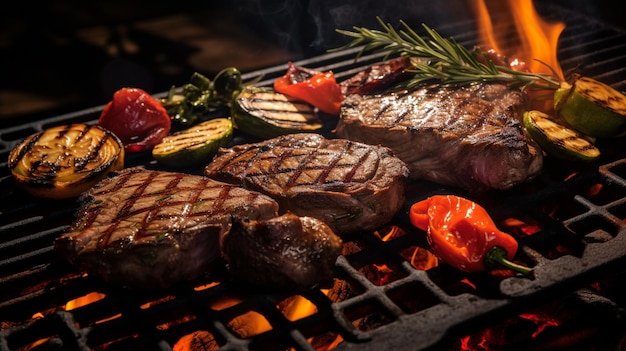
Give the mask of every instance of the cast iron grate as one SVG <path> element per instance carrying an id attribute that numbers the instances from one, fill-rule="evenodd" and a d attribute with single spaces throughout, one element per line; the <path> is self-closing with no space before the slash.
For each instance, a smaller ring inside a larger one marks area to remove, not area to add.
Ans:
<path id="1" fill-rule="evenodd" d="M 550 298 L 561 291 L 574 289 L 621 270 L 626 261 L 626 163 L 623 139 L 612 140 L 600 146 L 606 151 L 600 163 L 583 166 L 556 161 L 547 165 L 544 174 L 532 183 L 481 201 L 498 223 L 511 218 L 536 226 L 539 230 L 531 235 L 519 235 L 521 261 L 534 268 L 534 278 L 461 274 L 443 265 L 425 270 L 415 268 L 405 252 L 426 246 L 422 235 L 409 226 L 403 210 L 392 223 L 401 234 L 389 240 L 381 239 L 385 231 L 361 233 L 345 240 L 354 249 L 338 259 L 336 282 L 351 287 L 348 291 L 336 290 L 331 297 L 319 289 L 295 296 L 247 290 L 229 281 L 227 271 L 217 271 L 206 277 L 162 291 L 128 291 L 109 286 L 96 279 L 76 272 L 58 257 L 51 246 L 52 240 L 64 231 L 73 218 L 77 205 L 73 200 L 57 201 L 35 200 L 14 189 L 6 162 L 10 149 L 24 137 L 54 125 L 95 121 L 103 106 L 4 129 L 0 131 L 0 277 L 0 350 L 111 349 L 171 350 L 183 336 L 193 334 L 196 342 L 208 349 L 233 350 L 315 350 L 317 343 L 330 342 L 338 335 L 344 340 L 335 350 L 424 349 L 435 347 L 443 340 L 487 324 L 489 320 L 518 311 L 525 305 Z M 560 9 L 549 14 L 569 23 L 560 41 L 559 57 L 565 71 L 576 68 L 619 89 L 626 88 L 626 34 Z M 296 64 L 322 70 L 332 69 L 341 80 L 384 58 L 382 54 L 367 55 L 355 63 L 355 50 L 347 50 L 300 61 Z M 475 22 L 460 22 L 437 28 L 444 35 L 449 35 L 468 47 L 476 44 Z M 316 308 L 314 314 L 300 318 L 291 317 L 281 308 L 296 299 L 304 299 Z M 407 205 L 430 194 L 453 191 L 436 185 L 416 182 L 412 187 Z M 269 85 L 286 67 L 278 66 L 245 74 L 245 80 L 263 75 L 262 85 Z M 146 155 L 130 155 L 125 166 L 152 165 Z M 66 302 L 85 296 L 94 297 L 88 304 L 66 311 Z M 261 320 L 262 330 L 249 330 L 244 326 L 249 319 Z M 385 267 L 386 273 L 381 280 L 376 267 Z M 245 142 L 245 136 L 239 136 L 235 142 Z"/>

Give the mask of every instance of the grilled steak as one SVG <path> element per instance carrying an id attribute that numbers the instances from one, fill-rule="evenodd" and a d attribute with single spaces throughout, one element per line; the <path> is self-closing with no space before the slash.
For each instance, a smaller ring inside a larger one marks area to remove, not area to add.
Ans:
<path id="1" fill-rule="evenodd" d="M 276 289 L 295 291 L 304 291 L 332 281 L 334 264 L 342 249 L 342 240 L 321 220 L 311 217 L 299 217 L 292 213 L 287 213 L 281 216 L 265 220 L 235 219 L 231 230 L 224 236 L 223 243 L 224 257 L 234 278 L 249 284 L 269 287 Z"/>
<path id="2" fill-rule="evenodd" d="M 105 280 L 120 285 L 141 288 L 165 288 L 179 281 L 200 277 L 221 255 L 219 238 L 230 228 L 232 215 L 253 219 L 273 218 L 277 215 L 278 205 L 274 200 L 261 194 L 204 177 L 177 173 L 147 170 L 142 168 L 130 168 L 121 171 L 113 177 L 103 180 L 81 197 L 82 205 L 69 231 L 55 240 L 54 247 L 66 258 L 81 270 L 100 276 Z"/>
<path id="3" fill-rule="evenodd" d="M 405 79 L 411 74 L 407 71 L 413 68 L 410 57 L 401 57 L 378 64 L 371 65 L 349 78 L 339 83 L 343 95 L 357 94 L 362 95 L 368 95 L 383 91 L 390 88 Z"/>
<path id="4" fill-rule="evenodd" d="M 498 83 L 483 84 L 449 87 L 431 86 L 385 95 L 366 96 L 350 95 L 343 102 L 339 121 L 336 130 L 338 136 L 351 140 L 386 146 L 392 149 L 395 155 L 407 163 L 413 179 L 423 179 L 475 192 L 481 192 L 492 189 L 501 190 L 507 189 L 532 178 L 541 170 L 543 159 L 542 153 L 524 133 L 521 118 L 525 102 L 525 94 Z"/>
<path id="5" fill-rule="evenodd" d="M 320 219 L 329 225 L 336 233 L 341 234 L 377 228 L 389 221 L 402 206 L 405 198 L 405 186 L 409 171 L 404 163 L 392 154 L 388 148 L 339 139 L 327 139 L 318 134 L 298 133 L 278 137 L 253 144 L 237 145 L 228 149 L 222 148 L 204 171 L 207 176 L 223 181 L 236 184 L 267 194 L 279 202 L 282 212 L 289 211 L 301 216 L 308 216 Z"/>

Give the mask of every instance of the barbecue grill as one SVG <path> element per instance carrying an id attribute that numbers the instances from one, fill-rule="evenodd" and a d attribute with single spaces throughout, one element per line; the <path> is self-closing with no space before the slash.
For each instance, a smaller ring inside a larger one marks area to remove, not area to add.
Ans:
<path id="1" fill-rule="evenodd" d="M 73 220 L 78 205 L 75 200 L 38 200 L 15 189 L 6 161 L 13 146 L 27 136 L 54 125 L 95 121 L 103 106 L 96 107 L 0 130 L 0 322 L 0 350 L 94 350 L 172 350 L 185 336 L 192 335 L 196 346 L 211 350 L 314 350 L 323 340 L 337 340 L 334 350 L 415 350 L 444 349 L 463 336 L 508 317 L 585 288 L 604 279 L 615 279 L 626 274 L 626 146 L 623 138 L 599 142 L 603 155 L 598 163 L 584 165 L 549 159 L 541 176 L 529 184 L 479 199 L 498 224 L 511 220 L 536 229 L 531 233 L 518 233 L 520 261 L 534 269 L 533 277 L 502 275 L 467 275 L 444 265 L 421 270 L 406 254 L 426 245 L 423 235 L 409 225 L 406 213 L 410 204 L 431 194 L 452 192 L 456 190 L 425 182 L 412 183 L 405 208 L 388 227 L 376 232 L 362 232 L 344 239 L 353 249 L 337 259 L 336 287 L 348 287 L 343 289 L 310 291 L 297 296 L 268 291 L 252 291 L 229 280 L 227 270 L 218 270 L 201 278 L 161 291 L 134 291 L 110 286 L 94 277 L 82 274 L 64 262 L 51 247 L 53 239 L 64 232 Z M 559 41 L 558 57 L 565 72 L 575 69 L 621 90 L 626 89 L 626 32 L 554 5 L 544 4 L 541 12 L 547 20 L 559 20 L 568 24 Z M 340 81 L 383 59 L 385 53 L 370 53 L 354 61 L 358 48 L 304 59 L 295 64 L 325 71 L 333 70 Z M 439 32 L 470 48 L 477 44 L 476 22 L 463 21 L 436 27 Z M 284 73 L 285 65 L 244 73 L 245 82 L 262 75 L 259 85 L 268 85 Z M 300 318 L 289 317 L 283 307 L 298 299 L 308 300 L 315 312 Z M 135 153 L 127 157 L 126 166 L 155 166 L 149 155 Z M 81 306 L 70 309 L 68 301 L 92 298 Z M 611 330 L 626 330 L 626 323 L 618 318 Z M 267 326 L 253 331 L 245 326 L 248 322 Z M 235 143 L 247 142 L 245 135 L 237 135 Z M 626 308 L 623 301 L 613 301 L 620 308 Z M 384 237 L 392 231 L 398 235 Z"/>

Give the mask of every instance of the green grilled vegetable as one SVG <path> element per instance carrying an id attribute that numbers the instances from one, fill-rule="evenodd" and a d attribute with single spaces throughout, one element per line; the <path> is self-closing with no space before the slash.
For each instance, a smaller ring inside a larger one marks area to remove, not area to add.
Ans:
<path id="1" fill-rule="evenodd" d="M 236 128 L 247 134 L 265 139 L 287 134 L 302 132 L 314 132 L 322 129 L 323 125 L 315 111 L 313 106 L 305 102 L 295 99 L 266 87 L 248 87 L 243 89 L 232 104 L 231 113 Z"/>
<path id="2" fill-rule="evenodd" d="M 180 131 L 166 137 L 152 149 L 152 155 L 158 162 L 171 167 L 191 167 L 200 166 L 208 164 L 215 155 L 220 147 L 228 145 L 233 137 L 233 124 L 231 120 L 227 118 L 216 118 L 198 124 L 186 130 Z"/>
<path id="3" fill-rule="evenodd" d="M 571 84 L 564 84 L 554 93 L 555 109 L 557 113 L 568 125 L 584 134 L 596 137 L 609 138 L 620 136 L 626 133 L 626 96 L 613 88 L 605 84 L 588 77 L 580 77 Z"/>
<path id="4" fill-rule="evenodd" d="M 243 87 L 241 71 L 234 67 L 227 67 L 220 71 L 212 81 L 207 77 L 195 71 L 190 78 L 188 83 L 179 88 L 174 86 L 170 88 L 167 97 L 160 100 L 161 104 L 165 107 L 171 117 L 172 121 L 184 126 L 190 126 L 200 122 L 206 114 L 218 109 L 228 108 L 233 98 Z"/>
<path id="5" fill-rule="evenodd" d="M 214 93 L 215 97 L 226 104 L 228 104 L 234 96 L 236 94 L 241 90 L 243 86 L 242 79 L 242 74 L 237 68 L 229 67 L 222 70 L 214 77 L 213 84 Z"/>
<path id="6" fill-rule="evenodd" d="M 535 110 L 524 112 L 523 122 L 525 127 L 530 135 L 545 152 L 554 157 L 570 160 L 588 161 L 589 162 L 596 160 L 600 155 L 600 150 L 591 143 L 584 135 L 557 122 L 548 115 L 542 112 Z"/>

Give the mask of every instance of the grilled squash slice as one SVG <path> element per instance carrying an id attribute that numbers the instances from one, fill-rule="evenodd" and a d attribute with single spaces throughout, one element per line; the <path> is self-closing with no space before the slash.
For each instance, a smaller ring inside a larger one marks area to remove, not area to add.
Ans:
<path id="1" fill-rule="evenodd" d="M 589 136 L 605 138 L 617 137 L 626 134 L 626 96 L 610 86 L 588 77 L 580 77 L 571 84 L 564 83 L 562 87 L 555 92 L 554 99 L 555 109 L 558 115 L 573 128 Z"/>
<path id="2" fill-rule="evenodd" d="M 596 160 L 600 155 L 600 150 L 589 141 L 584 135 L 557 122 L 541 111 L 533 110 L 524 113 L 523 122 L 526 129 L 531 136 L 547 154 L 557 158 L 578 161 L 586 161 L 590 162 Z"/>
<path id="3" fill-rule="evenodd" d="M 113 133 L 98 125 L 75 124 L 53 127 L 29 136 L 13 148 L 9 156 L 8 164 L 17 185 L 32 195 L 44 198 L 59 199 L 76 197 L 93 186 L 110 172 L 122 169 L 124 165 L 124 150 L 122 142 Z"/>
<path id="4" fill-rule="evenodd" d="M 231 114 L 236 128 L 247 134 L 265 139 L 276 137 L 280 135 L 302 132 L 314 132 L 324 128 L 313 106 L 305 102 L 275 91 L 271 88 L 263 87 L 247 87 L 236 97 L 231 109 Z"/>
<path id="5" fill-rule="evenodd" d="M 158 162 L 171 167 L 189 167 L 202 165 L 206 165 L 215 155 L 220 147 L 226 146 L 233 138 L 233 124 L 229 118 L 216 118 L 198 124 L 190 128 L 175 133 L 166 137 L 152 149 L 152 155 Z"/>

